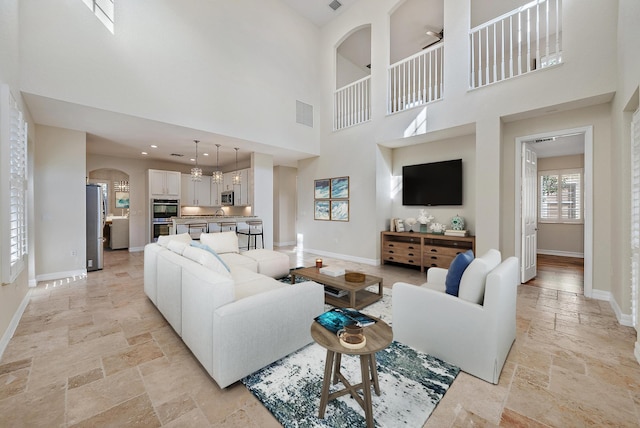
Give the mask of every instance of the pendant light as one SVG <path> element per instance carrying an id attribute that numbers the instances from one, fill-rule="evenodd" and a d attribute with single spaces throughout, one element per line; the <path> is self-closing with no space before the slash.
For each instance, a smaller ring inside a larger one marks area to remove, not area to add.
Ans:
<path id="1" fill-rule="evenodd" d="M 236 153 L 236 170 L 233 176 L 232 181 L 234 185 L 238 185 L 241 184 L 241 174 L 238 168 L 238 152 L 239 148 L 236 147 L 235 149 Z"/>
<path id="2" fill-rule="evenodd" d="M 198 158 L 197 149 L 199 141 L 200 140 L 194 140 L 196 146 L 195 167 L 191 168 L 191 179 L 192 181 L 197 182 L 201 181 L 202 175 L 202 169 L 198 167 Z"/>
<path id="3" fill-rule="evenodd" d="M 223 182 L 223 174 L 221 170 L 219 168 L 219 150 L 220 144 L 216 144 L 217 149 L 216 160 L 216 170 L 213 172 L 212 177 L 212 183 L 215 184 L 222 184 Z"/>

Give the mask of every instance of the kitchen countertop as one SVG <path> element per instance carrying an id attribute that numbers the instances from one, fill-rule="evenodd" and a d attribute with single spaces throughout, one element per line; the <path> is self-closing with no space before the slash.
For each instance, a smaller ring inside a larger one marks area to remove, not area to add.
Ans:
<path id="1" fill-rule="evenodd" d="M 260 219 L 256 216 L 234 216 L 230 215 L 220 216 L 206 216 L 194 216 L 172 217 L 172 221 L 174 225 L 180 224 L 201 223 L 216 223 L 222 221 L 243 221 L 247 219 Z"/>

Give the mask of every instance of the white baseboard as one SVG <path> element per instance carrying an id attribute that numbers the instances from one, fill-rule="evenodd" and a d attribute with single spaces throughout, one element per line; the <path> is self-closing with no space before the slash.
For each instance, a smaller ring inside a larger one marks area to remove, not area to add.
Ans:
<path id="1" fill-rule="evenodd" d="M 274 242 L 273 245 L 275 247 L 296 246 L 296 241 L 290 241 L 288 242 Z"/>
<path id="2" fill-rule="evenodd" d="M 144 251 L 144 246 L 142 247 L 131 247 L 127 250 L 130 252 L 139 252 Z"/>
<path id="3" fill-rule="evenodd" d="M 30 300 L 31 290 L 28 290 L 22 301 L 17 309 L 14 314 L 4 334 L 0 340 L 0 359 L 1 361 L 4 352 L 9 343 L 10 340 L 13 336 L 21 318 Z"/>
<path id="4" fill-rule="evenodd" d="M 36 282 L 44 281 L 48 281 L 66 278 L 75 277 L 82 277 L 87 275 L 87 269 L 83 269 L 79 270 L 62 272 L 58 272 L 46 274 L 38 275 L 36 277 Z"/>
<path id="5" fill-rule="evenodd" d="M 611 293 L 607 291 L 597 290 L 593 290 L 592 293 L 591 298 L 598 300 L 607 301 L 609 302 L 615 314 L 618 321 L 621 325 L 633 327 L 632 315 L 628 314 L 624 314 Z"/>
<path id="6" fill-rule="evenodd" d="M 537 254 L 545 255 L 558 256 L 567 257 L 580 258 L 584 258 L 584 253 L 571 252 L 563 251 L 553 250 L 538 249 Z"/>
<path id="7" fill-rule="evenodd" d="M 380 263 L 378 259 L 371 259 L 356 257 L 348 255 L 324 251 L 305 248 L 304 251 L 313 254 L 344 260 L 353 262 L 366 264 L 374 266 L 378 266 Z"/>
<path id="8" fill-rule="evenodd" d="M 634 350 L 634 354 L 639 364 L 640 362 L 640 342 L 636 341 L 635 343 Z"/>

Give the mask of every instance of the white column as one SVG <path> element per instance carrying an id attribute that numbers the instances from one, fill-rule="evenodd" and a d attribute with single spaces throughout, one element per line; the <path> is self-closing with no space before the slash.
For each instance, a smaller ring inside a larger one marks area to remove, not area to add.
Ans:
<path id="1" fill-rule="evenodd" d="M 500 249 L 500 222 L 501 188 L 500 174 L 501 168 L 501 124 L 499 116 L 480 118 L 476 125 L 476 224 L 475 228 L 476 240 L 476 252 L 480 255 L 492 248 Z"/>

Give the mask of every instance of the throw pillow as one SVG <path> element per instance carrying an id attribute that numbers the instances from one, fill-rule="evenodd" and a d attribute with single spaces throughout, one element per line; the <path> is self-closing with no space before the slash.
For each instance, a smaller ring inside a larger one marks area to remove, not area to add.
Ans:
<path id="1" fill-rule="evenodd" d="M 486 278 L 490 270 L 489 265 L 485 259 L 479 257 L 473 260 L 463 274 L 460 283 L 458 297 L 463 300 L 482 305 L 483 304 Z"/>
<path id="2" fill-rule="evenodd" d="M 170 250 L 180 255 L 184 252 L 185 248 L 189 247 L 189 244 L 177 239 L 174 239 L 169 241 L 167 247 Z"/>
<path id="3" fill-rule="evenodd" d="M 219 254 L 230 253 L 239 253 L 239 249 L 238 238 L 235 231 L 229 231 L 227 232 L 211 233 L 201 234 L 200 239 L 202 243 L 207 245 L 217 253 Z"/>
<path id="4" fill-rule="evenodd" d="M 158 244 L 164 247 L 168 247 L 169 242 L 176 240 L 189 244 L 191 240 L 191 236 L 187 233 L 181 234 L 162 235 L 158 237 L 157 244 Z"/>
<path id="5" fill-rule="evenodd" d="M 474 255 L 472 250 L 469 250 L 463 253 L 459 253 L 454 259 L 450 265 L 446 276 L 445 283 L 446 293 L 454 296 L 458 296 L 459 288 L 461 279 L 465 270 L 471 263 L 473 261 Z"/>
<path id="6" fill-rule="evenodd" d="M 191 246 L 202 249 L 207 251 L 217 258 L 227 271 L 228 272 L 230 272 L 230 268 L 228 266 L 220 257 L 214 250 L 207 245 L 197 241 L 191 241 Z"/>
<path id="7" fill-rule="evenodd" d="M 231 273 L 227 270 L 227 266 L 223 263 L 215 256 L 210 252 L 201 248 L 197 248 L 196 246 L 190 246 L 185 249 L 183 256 L 203 266 L 208 269 L 217 273 L 227 278 L 231 278 Z"/>

